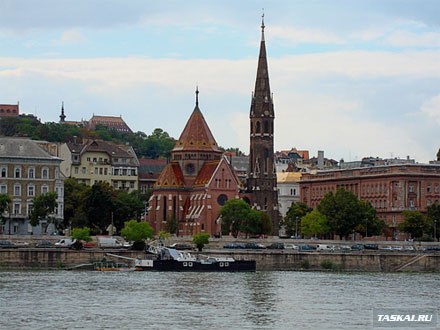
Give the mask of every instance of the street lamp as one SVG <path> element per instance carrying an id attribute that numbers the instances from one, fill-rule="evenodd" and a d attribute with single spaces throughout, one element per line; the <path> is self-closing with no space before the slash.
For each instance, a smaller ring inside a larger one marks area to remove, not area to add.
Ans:
<path id="1" fill-rule="evenodd" d="M 436 231 L 436 224 L 437 220 L 435 218 L 434 221 L 434 241 L 437 242 Z"/>
<path id="2" fill-rule="evenodd" d="M 366 224 L 365 229 L 365 237 L 369 236 L 368 235 L 367 232 L 368 234 L 368 226 L 367 228 L 368 224 L 368 218 L 366 218 L 365 223 Z"/>
<path id="3" fill-rule="evenodd" d="M 299 218 L 300 217 L 296 216 L 295 221 L 295 238 L 298 238 L 298 222 Z"/>

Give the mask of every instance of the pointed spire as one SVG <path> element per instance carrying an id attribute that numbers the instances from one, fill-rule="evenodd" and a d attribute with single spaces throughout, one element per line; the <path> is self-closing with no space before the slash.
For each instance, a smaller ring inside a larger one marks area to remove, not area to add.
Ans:
<path id="1" fill-rule="evenodd" d="M 263 11 L 262 16 L 262 22 L 261 26 L 262 32 L 261 41 L 262 41 L 266 40 L 264 38 L 264 31 L 265 27 L 264 20 L 264 8 L 261 10 Z"/>
<path id="2" fill-rule="evenodd" d="M 199 104 L 198 97 L 199 92 L 198 88 L 198 84 L 196 87 L 196 93 L 195 91 L 196 95 L 196 106 L 197 108 Z"/>
<path id="3" fill-rule="evenodd" d="M 64 101 L 62 101 L 61 113 L 60 118 L 60 122 L 64 122 L 66 117 L 64 113 Z"/>

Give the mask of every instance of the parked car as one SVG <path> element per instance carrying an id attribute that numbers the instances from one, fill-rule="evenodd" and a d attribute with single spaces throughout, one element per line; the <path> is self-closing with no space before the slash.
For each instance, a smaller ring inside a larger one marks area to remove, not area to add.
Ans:
<path id="1" fill-rule="evenodd" d="M 440 251 L 440 246 L 427 246 L 425 250 L 426 251 L 431 252 L 435 252 Z"/>
<path id="2" fill-rule="evenodd" d="M 305 244 L 301 244 L 303 245 L 299 245 L 299 251 L 315 251 L 316 249 L 316 247 L 311 245 Z"/>
<path id="3" fill-rule="evenodd" d="M 192 245 L 191 244 L 183 243 L 175 243 L 171 245 L 170 244 L 170 248 L 172 248 L 178 250 L 192 250 L 194 249 Z"/>
<path id="4" fill-rule="evenodd" d="M 284 243 L 280 242 L 277 242 L 273 243 L 267 246 L 267 249 L 284 249 L 285 247 Z"/>
<path id="5" fill-rule="evenodd" d="M 228 243 L 223 246 L 223 248 L 230 249 L 243 249 L 245 248 L 245 244 L 243 243 L 238 243 L 234 242 L 232 243 Z"/>
<path id="6" fill-rule="evenodd" d="M 401 246 L 392 246 L 392 250 L 395 251 L 402 251 L 403 249 L 403 247 Z"/>
<path id="7" fill-rule="evenodd" d="M 318 244 L 316 250 L 319 251 L 333 251 L 335 250 L 334 246 L 330 245 L 322 244 Z"/>
<path id="8" fill-rule="evenodd" d="M 0 248 L 16 248 L 18 247 L 14 245 L 11 241 L 7 240 L 0 240 Z"/>
<path id="9" fill-rule="evenodd" d="M 69 247 L 73 244 L 74 244 L 76 240 L 72 240 L 71 238 L 63 238 L 61 239 L 55 243 L 55 246 L 60 247 Z"/>
<path id="10" fill-rule="evenodd" d="M 41 240 L 43 241 L 39 241 L 35 246 L 37 248 L 54 248 L 55 246 L 53 242 L 46 240 Z"/>
<path id="11" fill-rule="evenodd" d="M 300 248 L 296 245 L 292 244 L 284 244 L 285 249 L 299 250 L 298 249 Z"/>
<path id="12" fill-rule="evenodd" d="M 29 247 L 29 243 L 25 241 L 15 241 L 13 244 L 17 247 L 24 248 Z"/>
<path id="13" fill-rule="evenodd" d="M 378 250 L 379 248 L 378 244 L 364 244 L 364 248 L 367 250 Z"/>
<path id="14" fill-rule="evenodd" d="M 355 244 L 351 246 L 351 250 L 357 251 L 361 251 L 365 249 L 365 246 L 362 244 Z"/>
<path id="15" fill-rule="evenodd" d="M 264 249 L 267 248 L 263 245 L 258 243 L 252 242 L 249 242 L 245 243 L 245 249 Z"/>
<path id="16" fill-rule="evenodd" d="M 340 245 L 339 248 L 340 251 L 345 252 L 351 251 L 351 246 L 347 245 Z"/>
<path id="17" fill-rule="evenodd" d="M 392 246 L 381 246 L 379 249 L 379 250 L 384 251 L 391 251 L 393 250 Z"/>

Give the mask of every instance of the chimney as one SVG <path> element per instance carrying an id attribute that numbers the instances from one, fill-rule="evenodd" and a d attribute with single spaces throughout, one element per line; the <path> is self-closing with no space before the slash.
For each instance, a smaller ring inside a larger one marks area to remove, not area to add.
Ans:
<path id="1" fill-rule="evenodd" d="M 318 157 L 317 168 L 320 170 L 324 169 L 324 151 L 318 151 Z"/>

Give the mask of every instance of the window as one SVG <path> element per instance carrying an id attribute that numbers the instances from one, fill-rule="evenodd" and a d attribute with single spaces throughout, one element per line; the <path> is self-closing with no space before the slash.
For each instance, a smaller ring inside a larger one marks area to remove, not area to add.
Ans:
<path id="1" fill-rule="evenodd" d="M 43 168 L 42 171 L 42 179 L 48 179 L 49 175 L 49 170 L 47 168 Z"/>
<path id="2" fill-rule="evenodd" d="M 1 185 L 0 186 L 0 193 L 3 194 L 7 194 L 7 185 L 3 184 Z"/>
<path id="3" fill-rule="evenodd" d="M 35 176 L 35 169 L 33 168 L 29 168 L 28 171 L 28 178 L 32 178 L 32 180 Z"/>
<path id="4" fill-rule="evenodd" d="M 410 193 L 414 192 L 414 186 L 415 185 L 411 184 L 409 186 L 409 191 Z"/>
<path id="5" fill-rule="evenodd" d="M 14 171 L 15 174 L 14 175 L 15 178 L 20 178 L 21 176 L 21 169 L 20 167 L 16 167 Z"/>
<path id="6" fill-rule="evenodd" d="M 108 168 L 104 168 L 104 175 L 108 175 Z"/>
<path id="7" fill-rule="evenodd" d="M 50 191 L 49 190 L 47 185 L 43 185 L 41 188 L 41 194 L 46 194 Z"/>
<path id="8" fill-rule="evenodd" d="M 132 181 L 130 181 L 130 188 L 133 189 L 134 189 L 135 185 L 136 184 Z"/>
<path id="9" fill-rule="evenodd" d="M 32 211 L 33 204 L 32 203 L 28 203 L 30 204 L 27 204 L 27 213 L 26 213 L 29 217 Z"/>
<path id="10" fill-rule="evenodd" d="M 82 174 L 86 174 L 86 167 L 82 167 L 82 171 L 81 169 Z"/>
<path id="11" fill-rule="evenodd" d="M 20 206 L 21 206 L 20 203 L 14 203 L 13 208 L 13 214 L 17 215 L 21 213 Z"/>
<path id="12" fill-rule="evenodd" d="M 1 177 L 5 178 L 6 176 L 7 178 L 7 169 L 6 167 L 2 167 L 1 170 Z"/>
<path id="13" fill-rule="evenodd" d="M 29 184 L 31 185 L 28 185 L 28 196 L 31 197 L 35 196 L 35 186 L 33 184 Z"/>
<path id="14" fill-rule="evenodd" d="M 14 187 L 14 196 L 21 196 L 21 185 L 19 184 L 15 184 Z"/>
<path id="15" fill-rule="evenodd" d="M 77 174 L 79 173 L 79 168 L 78 167 L 74 167 L 74 171 L 76 175 Z"/>

